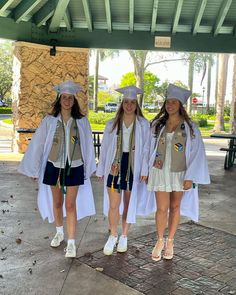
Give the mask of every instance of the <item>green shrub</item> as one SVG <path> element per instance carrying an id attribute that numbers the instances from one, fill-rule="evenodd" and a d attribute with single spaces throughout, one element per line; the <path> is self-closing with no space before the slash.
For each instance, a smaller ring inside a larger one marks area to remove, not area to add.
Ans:
<path id="1" fill-rule="evenodd" d="M 230 116 L 229 115 L 225 115 L 224 117 L 224 121 L 227 122 L 229 122 L 230 118 Z"/>
<path id="2" fill-rule="evenodd" d="M 101 112 L 96 113 L 93 111 L 89 111 L 88 116 L 88 118 L 91 124 L 100 124 L 105 125 L 107 122 L 108 121 L 115 117 L 115 114 L 117 113 L 105 113 Z"/>
<path id="3" fill-rule="evenodd" d="M 198 125 L 200 127 L 207 127 L 208 125 L 207 119 L 201 118 L 195 121 Z"/>
<path id="4" fill-rule="evenodd" d="M 230 106 L 225 106 L 224 109 L 224 115 L 229 116 L 230 116 Z"/>
<path id="5" fill-rule="evenodd" d="M 104 106 L 98 106 L 97 109 L 99 111 L 104 111 Z"/>
<path id="6" fill-rule="evenodd" d="M 216 113 L 216 112 L 215 108 L 210 108 L 208 112 L 208 115 L 215 115 Z"/>
<path id="7" fill-rule="evenodd" d="M 0 114 L 12 114 L 12 111 L 10 107 L 0 107 Z"/>

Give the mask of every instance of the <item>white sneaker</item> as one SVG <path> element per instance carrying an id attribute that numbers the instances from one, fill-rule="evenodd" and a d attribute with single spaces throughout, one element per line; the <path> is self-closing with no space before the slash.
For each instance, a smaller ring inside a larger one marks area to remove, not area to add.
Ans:
<path id="1" fill-rule="evenodd" d="M 69 244 L 65 249 L 66 254 L 65 255 L 66 258 L 72 258 L 76 257 L 76 248 L 75 244 Z"/>
<path id="2" fill-rule="evenodd" d="M 117 252 L 122 252 L 120 253 L 125 252 L 127 251 L 127 236 L 121 235 L 119 239 L 119 242 L 117 248 Z"/>
<path id="3" fill-rule="evenodd" d="M 51 243 L 51 247 L 56 247 L 60 246 L 61 243 L 64 239 L 64 234 L 62 233 L 56 233 L 56 234 L 52 240 Z"/>
<path id="4" fill-rule="evenodd" d="M 112 255 L 114 248 L 116 245 L 118 238 L 118 236 L 114 236 L 110 235 L 104 247 L 103 252 L 106 255 Z"/>

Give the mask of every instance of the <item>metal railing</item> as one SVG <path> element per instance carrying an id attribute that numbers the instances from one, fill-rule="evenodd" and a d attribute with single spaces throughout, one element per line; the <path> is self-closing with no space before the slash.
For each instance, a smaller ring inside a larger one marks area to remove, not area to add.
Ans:
<path id="1" fill-rule="evenodd" d="M 95 153 L 95 156 L 98 160 L 100 155 L 101 140 L 102 142 L 103 131 L 93 131 L 92 133 L 93 137 L 93 141 Z M 29 134 L 35 133 L 36 129 L 32 128 L 18 128 L 17 131 L 18 133 L 22 133 Z M 28 138 L 29 141 L 32 138 Z"/>

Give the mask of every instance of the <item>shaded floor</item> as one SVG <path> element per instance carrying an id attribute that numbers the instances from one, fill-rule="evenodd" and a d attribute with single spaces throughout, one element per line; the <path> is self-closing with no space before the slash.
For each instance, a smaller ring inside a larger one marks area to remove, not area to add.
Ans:
<path id="1" fill-rule="evenodd" d="M 160 295 L 171 294 L 178 294 L 182 295 L 187 294 L 234 294 L 236 287 L 236 239 L 234 235 L 228 234 L 221 231 L 194 224 L 188 224 L 186 223 L 181 225 L 176 235 L 175 255 L 172 261 L 163 260 L 156 263 L 150 259 L 150 254 L 156 241 L 156 234 L 152 233 L 132 239 L 129 243 L 129 251 L 123 254 L 119 253 L 115 253 L 110 257 L 104 256 L 101 250 L 80 258 L 79 261 L 85 263 L 93 268 L 103 268 L 103 273 L 145 294 L 156 294 Z"/>
<path id="2" fill-rule="evenodd" d="M 200 187 L 200 225 L 186 223 L 187 219 L 183 218 L 175 240 L 175 256 L 173 261 L 162 261 L 154 264 L 149 256 L 155 243 L 155 230 L 154 217 L 138 218 L 137 224 L 131 228 L 129 238 L 129 251 L 125 254 L 115 254 L 110 257 L 104 257 L 101 250 L 107 238 L 107 220 L 102 213 L 102 184 L 97 182 L 96 178 L 92 176 L 92 182 L 96 204 L 97 214 L 79 221 L 76 236 L 78 258 L 73 260 L 65 259 L 63 251 L 65 243 L 57 249 L 50 248 L 50 241 L 55 231 L 54 225 L 42 220 L 38 213 L 36 197 L 37 193 L 37 184 L 30 179 L 17 173 L 18 156 L 13 154 L 0 154 L 0 294 L 9 295 L 55 295 L 68 294 L 90 295 L 157 294 L 212 294 L 236 294 L 236 287 L 234 282 L 236 277 L 235 262 L 236 252 L 236 220 L 235 216 L 236 202 L 235 194 L 236 188 L 236 167 L 229 171 L 223 170 L 224 153 L 219 152 L 219 147 L 226 145 L 225 141 L 214 141 L 205 139 L 212 182 L 210 185 Z M 104 268 L 102 272 L 96 270 L 97 267 Z"/>

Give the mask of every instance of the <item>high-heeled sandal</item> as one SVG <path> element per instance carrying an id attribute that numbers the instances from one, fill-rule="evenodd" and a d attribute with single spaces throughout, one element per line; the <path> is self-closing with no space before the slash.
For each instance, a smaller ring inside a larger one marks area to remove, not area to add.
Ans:
<path id="1" fill-rule="evenodd" d="M 173 247 L 174 247 L 173 241 L 175 240 L 173 239 L 171 239 L 167 238 L 166 240 L 164 253 L 163 256 L 164 259 L 169 260 L 173 259 L 174 251 Z M 169 245 L 168 242 L 172 242 L 172 246 Z"/>
<path id="2" fill-rule="evenodd" d="M 161 260 L 162 256 L 162 250 L 163 250 L 165 245 L 164 243 L 164 239 L 158 239 L 155 245 L 155 246 L 152 251 L 152 260 L 156 261 L 156 262 Z M 161 242 L 161 246 L 160 244 Z"/>

